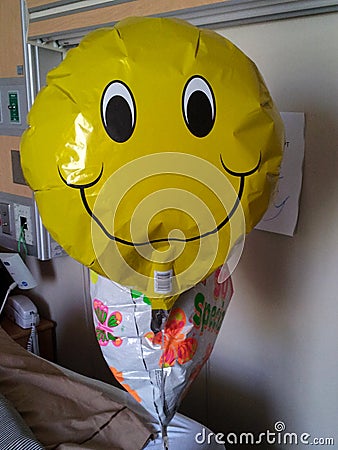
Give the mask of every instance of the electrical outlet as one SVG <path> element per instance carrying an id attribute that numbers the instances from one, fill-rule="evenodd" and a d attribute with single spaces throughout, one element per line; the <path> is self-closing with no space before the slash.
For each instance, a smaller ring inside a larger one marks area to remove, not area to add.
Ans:
<path id="1" fill-rule="evenodd" d="M 30 206 L 20 205 L 14 203 L 13 208 L 14 212 L 14 216 L 15 232 L 16 240 L 19 241 L 21 235 L 21 241 L 23 233 L 26 244 L 30 245 L 34 245 L 33 232 L 33 226 L 31 208 Z"/>
<path id="2" fill-rule="evenodd" d="M 2 233 L 10 235 L 11 234 L 10 217 L 10 205 L 7 203 L 0 203 L 0 230 Z"/>

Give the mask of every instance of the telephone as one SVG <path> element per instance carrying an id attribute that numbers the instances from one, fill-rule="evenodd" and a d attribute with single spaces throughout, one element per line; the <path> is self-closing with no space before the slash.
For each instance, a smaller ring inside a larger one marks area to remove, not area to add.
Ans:
<path id="1" fill-rule="evenodd" d="M 26 329 L 31 328 L 38 325 L 40 320 L 38 312 L 36 307 L 32 301 L 28 297 L 24 295 L 14 295 L 9 297 L 5 306 L 4 311 L 5 315 L 9 317 L 13 321 L 22 328 Z"/>

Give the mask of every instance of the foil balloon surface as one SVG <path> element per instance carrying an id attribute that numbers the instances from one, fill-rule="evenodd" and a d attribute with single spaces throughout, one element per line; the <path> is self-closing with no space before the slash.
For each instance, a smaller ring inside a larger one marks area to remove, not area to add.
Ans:
<path id="1" fill-rule="evenodd" d="M 254 227 L 265 211 L 278 176 L 283 144 L 282 122 L 261 76 L 253 62 L 228 40 L 214 32 L 197 28 L 180 20 L 153 18 L 132 18 L 124 20 L 113 27 L 94 31 L 84 38 L 78 47 L 69 51 L 64 61 L 48 74 L 46 87 L 40 91 L 29 114 L 29 126 L 22 138 L 21 158 L 24 175 L 32 189 L 44 224 L 56 241 L 74 258 L 101 275 L 123 286 L 142 292 L 151 302 L 153 309 L 170 310 L 182 294 L 204 280 L 225 262 L 235 243 Z"/>
<path id="2" fill-rule="evenodd" d="M 128 392 L 158 420 L 162 427 L 166 427 L 177 410 L 183 396 L 204 365 L 211 353 L 233 292 L 231 277 L 222 283 L 218 283 L 218 270 L 205 280 L 181 295 L 170 312 L 162 310 L 153 311 L 149 298 L 140 292 L 128 289 L 94 273 L 91 274 L 91 295 L 96 336 L 107 364 L 115 377 Z"/>

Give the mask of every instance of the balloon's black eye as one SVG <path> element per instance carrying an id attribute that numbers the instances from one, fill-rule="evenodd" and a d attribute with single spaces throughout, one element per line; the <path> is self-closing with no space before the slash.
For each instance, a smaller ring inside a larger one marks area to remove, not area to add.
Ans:
<path id="1" fill-rule="evenodd" d="M 191 77 L 186 84 L 183 93 L 182 104 L 184 119 L 189 131 L 195 136 L 200 138 L 208 135 L 212 129 L 215 121 L 215 102 L 214 95 L 210 86 L 206 80 L 199 76 Z"/>
<path id="2" fill-rule="evenodd" d="M 101 116 L 106 131 L 112 140 L 121 143 L 127 141 L 131 136 L 135 128 L 136 110 L 135 103 L 130 89 L 122 81 L 112 81 L 105 89 L 101 101 Z"/>

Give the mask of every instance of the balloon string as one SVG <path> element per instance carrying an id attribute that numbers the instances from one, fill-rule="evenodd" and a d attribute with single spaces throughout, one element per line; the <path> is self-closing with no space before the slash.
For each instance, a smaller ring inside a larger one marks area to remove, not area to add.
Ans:
<path id="1" fill-rule="evenodd" d="M 162 425 L 161 431 L 162 433 L 162 438 L 164 450 L 169 450 L 169 444 L 167 432 L 167 427 L 166 425 Z"/>
<path id="2" fill-rule="evenodd" d="M 166 320 L 162 320 L 161 328 L 162 342 L 162 356 L 161 377 L 161 392 L 163 407 L 163 412 L 165 409 L 165 397 L 164 380 L 165 376 L 164 367 L 164 360 L 163 355 L 165 351 L 165 326 Z M 169 450 L 169 445 L 167 431 L 167 426 L 162 423 L 161 424 L 161 429 L 163 446 L 164 450 Z M 165 314 L 163 314 L 163 319 L 166 319 Z"/>

